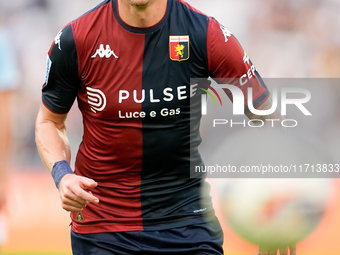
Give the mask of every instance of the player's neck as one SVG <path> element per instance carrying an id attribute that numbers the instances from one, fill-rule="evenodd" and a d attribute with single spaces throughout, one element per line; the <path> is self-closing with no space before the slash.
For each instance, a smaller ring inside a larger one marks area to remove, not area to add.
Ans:
<path id="1" fill-rule="evenodd" d="M 167 0 L 147 0 L 143 1 L 135 0 L 137 1 L 131 0 L 118 0 L 118 8 L 120 17 L 124 22 L 130 26 L 137 27 L 150 27 L 155 25 L 162 20 L 165 14 L 167 7 Z M 144 2 L 144 4 L 133 4 L 133 2 Z"/>

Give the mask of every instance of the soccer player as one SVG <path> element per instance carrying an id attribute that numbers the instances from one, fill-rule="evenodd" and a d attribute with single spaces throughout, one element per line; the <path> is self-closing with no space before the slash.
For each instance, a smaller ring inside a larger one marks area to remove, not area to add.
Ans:
<path id="1" fill-rule="evenodd" d="M 71 212 L 72 225 L 71 236 L 73 254 L 212 254 L 222 254 L 223 234 L 213 209 L 208 186 L 204 178 L 190 178 L 190 164 L 203 165 L 197 149 L 200 139 L 198 130 L 200 118 L 200 93 L 196 84 L 190 84 L 190 78 L 214 78 L 219 82 L 232 77 L 234 85 L 245 91 L 250 85 L 253 89 L 253 105 L 259 109 L 271 108 L 269 92 L 246 54 L 231 33 L 213 18 L 205 15 L 182 0 L 106 0 L 82 16 L 66 25 L 56 36 L 48 53 L 46 81 L 42 89 L 42 104 L 36 121 L 36 141 L 42 160 L 52 175 L 61 197 L 62 208 Z M 70 167 L 70 148 L 66 132 L 65 119 L 76 97 L 83 117 L 84 135 L 77 155 L 74 173 Z M 248 114 L 252 118 L 265 118 Z"/>

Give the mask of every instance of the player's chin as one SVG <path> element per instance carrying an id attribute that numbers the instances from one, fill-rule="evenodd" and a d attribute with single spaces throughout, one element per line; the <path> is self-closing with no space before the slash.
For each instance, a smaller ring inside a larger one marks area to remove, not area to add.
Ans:
<path id="1" fill-rule="evenodd" d="M 148 5 L 151 0 L 129 0 L 129 1 L 132 6 L 141 7 Z"/>

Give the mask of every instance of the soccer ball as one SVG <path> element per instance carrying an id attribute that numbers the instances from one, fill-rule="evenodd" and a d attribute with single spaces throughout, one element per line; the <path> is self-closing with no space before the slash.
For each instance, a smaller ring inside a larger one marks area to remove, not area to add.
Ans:
<path id="1" fill-rule="evenodd" d="M 307 237 L 318 225 L 327 207 L 331 184 L 331 179 L 240 179 L 229 183 L 228 188 L 219 194 L 220 204 L 221 209 L 231 228 L 243 238 L 261 247 L 270 248 L 276 248 L 285 247 L 296 244 Z"/>
<path id="2" fill-rule="evenodd" d="M 265 129 L 261 130 L 244 130 L 225 139 L 221 139 L 221 143 L 217 145 L 211 157 L 212 162 L 207 163 L 222 166 L 235 165 L 236 173 L 224 173 L 215 176 L 222 178 L 214 180 L 221 182 L 212 186 L 219 202 L 223 216 L 233 230 L 246 240 L 263 247 L 272 248 L 280 248 L 296 244 L 308 236 L 319 224 L 327 208 L 332 187 L 333 181 L 328 174 L 312 175 L 311 169 L 305 172 L 307 162 L 312 167 L 319 163 L 330 162 L 317 147 L 312 145 L 304 140 L 276 129 Z M 241 173 L 242 166 L 255 167 L 270 166 L 278 169 L 283 166 L 292 168 L 296 167 L 297 171 L 264 173 Z"/>

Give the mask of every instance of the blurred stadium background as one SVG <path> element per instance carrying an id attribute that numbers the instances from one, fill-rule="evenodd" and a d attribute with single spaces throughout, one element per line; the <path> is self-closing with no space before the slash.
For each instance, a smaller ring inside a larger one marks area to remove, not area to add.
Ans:
<path id="1" fill-rule="evenodd" d="M 40 103 L 40 89 L 45 79 L 45 60 L 48 49 L 58 31 L 68 22 L 98 4 L 101 0 L 0 0 L 0 13 L 3 25 L 8 31 L 13 52 L 17 61 L 20 79 L 13 103 L 13 141 L 11 149 L 11 173 L 8 206 L 6 210 L 8 237 L 3 248 L 4 254 L 71 254 L 69 235 L 69 215 L 60 208 L 58 194 L 50 177 L 40 161 L 34 142 L 34 123 Z M 340 2 L 336 0 L 237 0 L 188 0 L 189 3 L 206 13 L 214 17 L 228 28 L 239 40 L 263 77 L 296 78 L 340 77 Z M 298 255 L 309 254 L 335 255 L 340 254 L 340 243 L 338 239 L 338 229 L 340 229 L 340 203 L 338 198 L 340 193 L 340 185 L 337 185 L 333 193 L 332 202 L 323 220 L 315 232 L 298 246 Z M 257 248 L 238 237 L 229 229 L 227 224 L 221 219 L 225 233 L 225 254 L 255 254 Z M 73 159 L 81 139 L 81 117 L 74 106 L 68 119 L 68 131 L 73 153 Z M 334 144 L 339 144 L 340 138 L 323 134 L 321 124 L 315 132 L 323 135 L 322 139 Z M 330 100 L 337 101 L 339 89 L 334 87 L 334 93 L 330 93 Z M 339 123 L 340 115 L 333 115 L 335 122 Z M 334 158 L 338 159 L 338 152 L 334 152 Z M 335 113 L 340 111 L 336 108 Z"/>

